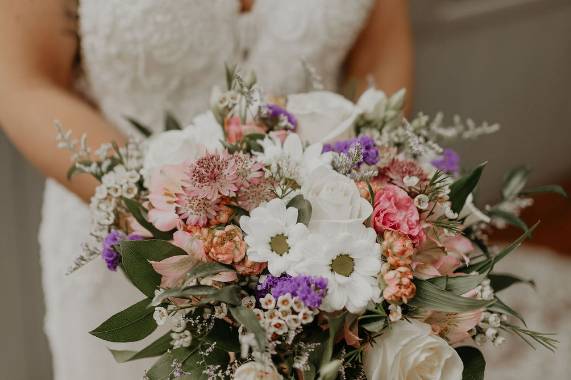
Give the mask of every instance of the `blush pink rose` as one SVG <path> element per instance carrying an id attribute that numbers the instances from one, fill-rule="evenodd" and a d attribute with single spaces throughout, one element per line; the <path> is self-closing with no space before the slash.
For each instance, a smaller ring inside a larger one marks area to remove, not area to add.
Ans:
<path id="1" fill-rule="evenodd" d="M 397 231 L 410 237 L 416 245 L 420 244 L 424 239 L 425 235 L 421 225 L 420 216 L 412 198 L 402 189 L 394 185 L 387 184 L 380 189 L 375 195 L 374 210 L 372 216 L 372 226 L 378 233 L 382 233 L 386 230 Z"/>

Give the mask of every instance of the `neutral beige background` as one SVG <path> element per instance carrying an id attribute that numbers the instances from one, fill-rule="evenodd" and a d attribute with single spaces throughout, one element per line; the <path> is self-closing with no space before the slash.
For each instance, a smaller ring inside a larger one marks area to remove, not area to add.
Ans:
<path id="1" fill-rule="evenodd" d="M 504 170 L 524 161 L 536 169 L 534 182 L 554 181 L 563 176 L 571 177 L 571 21 L 571 3 L 567 0 L 417 0 L 412 2 L 417 44 L 417 87 L 415 91 L 416 108 L 431 113 L 440 110 L 473 117 L 477 120 L 499 121 L 503 126 L 502 132 L 495 136 L 486 138 L 475 145 L 463 144 L 460 148 L 467 163 L 476 163 L 481 156 L 490 161 L 481 193 L 488 199 L 492 198 Z M 0 291 L 4 294 L 0 315 L 0 377 L 15 380 L 50 379 L 49 351 L 42 330 L 43 305 L 36 233 L 39 220 L 43 179 L 18 154 L 0 133 Z M 45 128 L 52 128 L 47 120 Z"/>

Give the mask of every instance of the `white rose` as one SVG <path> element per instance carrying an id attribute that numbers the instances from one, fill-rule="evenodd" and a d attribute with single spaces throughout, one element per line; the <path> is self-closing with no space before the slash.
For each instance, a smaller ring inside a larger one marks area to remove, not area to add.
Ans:
<path id="1" fill-rule="evenodd" d="M 301 189 L 302 195 L 312 204 L 312 212 L 311 223 L 317 223 L 327 221 L 343 222 L 356 221 L 361 223 L 372 214 L 373 209 L 370 203 L 359 195 L 360 193 L 354 181 L 326 167 L 319 167 L 310 174 Z"/>
<path id="2" fill-rule="evenodd" d="M 375 340 L 375 343 L 366 350 L 363 363 L 366 376 L 368 380 L 400 380 L 421 378 L 428 380 L 458 380 L 462 379 L 463 364 L 457 352 L 445 341 L 441 338 L 431 334 L 431 326 L 417 321 L 409 321 L 401 321 L 391 324 L 391 328 Z"/>
<path id="3" fill-rule="evenodd" d="M 248 362 L 240 366 L 236 371 L 234 375 L 234 380 L 281 380 L 282 376 L 278 374 L 274 367 L 265 365 L 264 364 L 252 361 L 253 362 Z"/>
<path id="4" fill-rule="evenodd" d="M 358 100 L 357 106 L 368 118 L 373 119 L 382 119 L 385 113 L 387 105 L 387 98 L 384 92 L 373 88 L 369 88 L 362 94 Z"/>
<path id="5" fill-rule="evenodd" d="M 151 137 L 147 142 L 147 148 L 143 165 L 143 173 L 146 183 L 155 169 L 167 165 L 173 165 L 182 163 L 186 161 L 194 160 L 207 151 L 217 150 L 221 148 L 220 140 L 224 139 L 222 129 L 215 119 L 211 112 L 207 112 L 196 117 L 191 125 L 181 130 L 174 130 L 163 132 Z"/>
<path id="6" fill-rule="evenodd" d="M 314 92 L 295 94 L 288 96 L 287 110 L 293 114 L 298 120 L 298 132 L 303 139 L 312 143 L 319 142 L 328 142 L 335 139 L 350 138 L 353 132 L 352 127 L 355 120 L 359 113 L 358 109 L 352 102 L 337 94 L 325 91 L 314 91 Z"/>

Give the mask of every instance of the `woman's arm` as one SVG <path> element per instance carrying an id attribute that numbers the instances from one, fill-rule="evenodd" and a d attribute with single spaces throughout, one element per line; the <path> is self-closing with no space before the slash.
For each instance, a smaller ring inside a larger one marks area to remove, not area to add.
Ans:
<path id="1" fill-rule="evenodd" d="M 408 114 L 411 108 L 413 77 L 413 58 L 412 35 L 409 14 L 408 0 L 376 0 L 375 4 L 365 27 L 358 38 L 348 57 L 346 75 L 348 79 L 357 79 L 359 94 L 367 88 L 368 77 L 372 77 L 377 88 L 381 89 L 389 95 L 405 87 L 407 91 L 407 103 L 405 109 Z"/>
<path id="2" fill-rule="evenodd" d="M 73 79 L 73 62 L 77 46 L 73 32 L 75 27 L 73 18 L 66 14 L 67 0 L 0 0 L 0 125 L 8 136 L 25 157 L 46 175 L 54 178 L 87 202 L 96 186 L 95 180 L 85 175 L 78 176 L 71 182 L 66 179 L 66 172 L 70 165 L 69 153 L 57 149 L 55 139 L 56 133 L 52 121 L 59 120 L 66 129 L 72 129 L 75 136 L 86 133 L 91 144 L 96 147 L 105 142 L 115 141 L 121 144 L 125 138 L 103 119 L 101 115 L 78 96 L 72 89 Z"/>

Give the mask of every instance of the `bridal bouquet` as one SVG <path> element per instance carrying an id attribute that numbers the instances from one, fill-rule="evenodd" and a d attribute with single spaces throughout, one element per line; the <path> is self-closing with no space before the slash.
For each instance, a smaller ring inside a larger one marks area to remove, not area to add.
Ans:
<path id="1" fill-rule="evenodd" d="M 166 131 L 152 136 L 137 120 L 131 123 L 149 138 L 143 142 L 131 139 L 126 146 L 105 145 L 92 155 L 83 138 L 78 142 L 60 128 L 59 145 L 75 152 L 72 172 L 92 173 L 101 182 L 91 203 L 93 227 L 83 255 L 74 263 L 74 270 L 95 257 L 102 257 L 109 270 L 121 269 L 145 298 L 108 319 L 90 333 L 109 342 L 133 342 L 147 337 L 158 328 L 164 334 L 140 352 L 111 350 L 118 362 L 158 356 L 158 361 L 145 373 L 145 379 L 358 379 L 381 380 L 410 379 L 483 379 L 486 361 L 476 346 L 487 344 L 499 346 L 510 332 L 531 345 L 538 344 L 554 350 L 556 342 L 551 336 L 526 329 L 521 315 L 503 302 L 498 293 L 515 283 L 534 283 L 509 274 L 493 272 L 496 264 L 513 251 L 533 232 L 517 215 L 531 203 L 530 194 L 540 191 L 564 192 L 557 186 L 526 188 L 527 169 L 517 169 L 507 175 L 499 203 L 479 210 L 472 197 L 486 163 L 469 170 L 462 168 L 458 154 L 440 144 L 454 138 L 473 138 L 496 131 L 498 126 L 458 120 L 446 127 L 441 116 L 431 119 L 422 114 L 409 122 L 403 118 L 404 91 L 390 97 L 371 87 L 355 104 L 331 92 L 315 91 L 278 98 L 264 97 L 252 78 L 242 77 L 235 69 L 227 69 L 227 90 L 214 90 L 210 109 L 184 128 L 171 116 L 167 116 Z M 520 239 L 500 249 L 487 244 L 490 231 L 513 223 L 524 231 Z"/>

